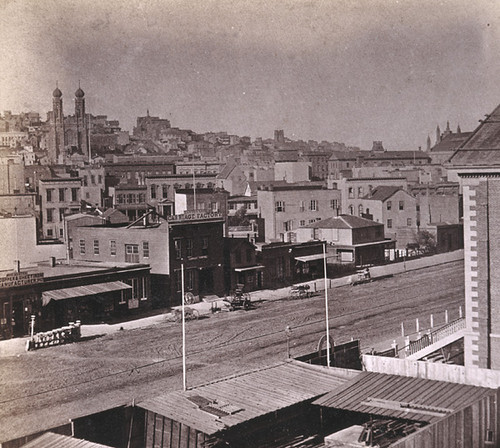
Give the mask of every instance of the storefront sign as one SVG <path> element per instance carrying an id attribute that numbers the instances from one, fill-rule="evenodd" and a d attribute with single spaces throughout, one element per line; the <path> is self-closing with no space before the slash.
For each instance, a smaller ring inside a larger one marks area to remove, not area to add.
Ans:
<path id="1" fill-rule="evenodd" d="M 15 272 L 7 274 L 5 277 L 0 277 L 0 288 L 6 288 L 18 286 L 22 286 L 34 284 L 43 282 L 43 273 L 39 272 L 33 273 L 21 273 Z"/>
<path id="2" fill-rule="evenodd" d="M 216 212 L 207 212 L 209 213 L 201 212 L 193 212 L 184 214 L 167 216 L 167 221 L 172 221 L 176 222 L 183 221 L 199 220 L 208 219 L 222 219 L 223 217 L 222 213 Z"/>

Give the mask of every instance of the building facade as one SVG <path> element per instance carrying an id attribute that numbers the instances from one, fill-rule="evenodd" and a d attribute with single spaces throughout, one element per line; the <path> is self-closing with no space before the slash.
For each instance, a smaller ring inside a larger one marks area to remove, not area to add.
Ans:
<path id="1" fill-rule="evenodd" d="M 328 189 L 318 184 L 306 183 L 308 184 L 292 184 L 275 186 L 271 185 L 260 187 L 257 191 L 257 200 L 260 216 L 265 220 L 265 240 L 269 242 L 274 241 L 282 241 L 291 242 L 295 240 L 295 230 L 307 224 L 338 215 L 340 208 L 340 190 Z"/>

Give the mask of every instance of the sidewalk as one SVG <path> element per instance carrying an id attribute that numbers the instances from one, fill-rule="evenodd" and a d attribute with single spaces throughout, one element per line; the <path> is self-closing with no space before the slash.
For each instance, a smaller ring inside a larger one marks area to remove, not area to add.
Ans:
<path id="1" fill-rule="evenodd" d="M 373 279 L 419 269 L 427 267 L 457 261 L 463 259 L 463 250 L 447 253 L 392 264 L 384 266 L 376 266 L 369 269 Z M 81 325 L 81 334 L 83 338 L 112 333 L 119 331 L 145 327 L 157 324 L 171 318 L 172 313 L 163 313 L 161 314 L 115 324 Z M 25 352 L 26 343 L 29 338 L 25 337 L 0 341 L 0 357 L 15 356 Z M 291 286 L 273 290 L 260 290 L 249 293 L 251 302 L 269 301 L 288 298 Z M 187 305 L 192 309 L 196 309 L 201 316 L 211 314 L 212 304 L 220 308 L 224 308 L 223 297 L 218 300 Z M 351 275 L 334 279 L 327 279 L 328 289 L 350 285 L 351 281 Z M 303 283 L 309 285 L 311 293 L 325 291 L 325 279 L 318 279 Z M 379 349 L 390 347 L 391 341 L 377 345 L 381 346 L 374 348 Z"/>

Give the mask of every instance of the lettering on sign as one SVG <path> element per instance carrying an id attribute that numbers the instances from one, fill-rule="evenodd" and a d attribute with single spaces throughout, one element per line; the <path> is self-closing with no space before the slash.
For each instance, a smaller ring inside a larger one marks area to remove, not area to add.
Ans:
<path id="1" fill-rule="evenodd" d="M 39 283 L 43 281 L 43 273 L 39 272 L 35 273 L 19 273 L 9 273 L 4 277 L 0 277 L 0 288 L 4 288 L 11 287 L 29 285 Z"/>
<path id="2" fill-rule="evenodd" d="M 174 215 L 167 216 L 167 221 L 187 221 L 191 220 L 212 219 L 223 219 L 222 213 L 217 212 L 199 213 L 201 212 L 192 213 L 188 213 L 184 214 Z"/>

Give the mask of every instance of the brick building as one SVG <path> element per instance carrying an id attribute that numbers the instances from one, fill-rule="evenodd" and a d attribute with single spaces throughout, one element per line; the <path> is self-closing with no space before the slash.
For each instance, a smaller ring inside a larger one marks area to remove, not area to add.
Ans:
<path id="1" fill-rule="evenodd" d="M 496 370 L 500 369 L 500 212 L 499 200 L 500 190 L 500 105 L 486 117 L 467 140 L 454 154 L 450 160 L 454 170 L 458 172 L 463 194 L 465 273 L 466 333 L 464 339 L 465 365 Z"/>

